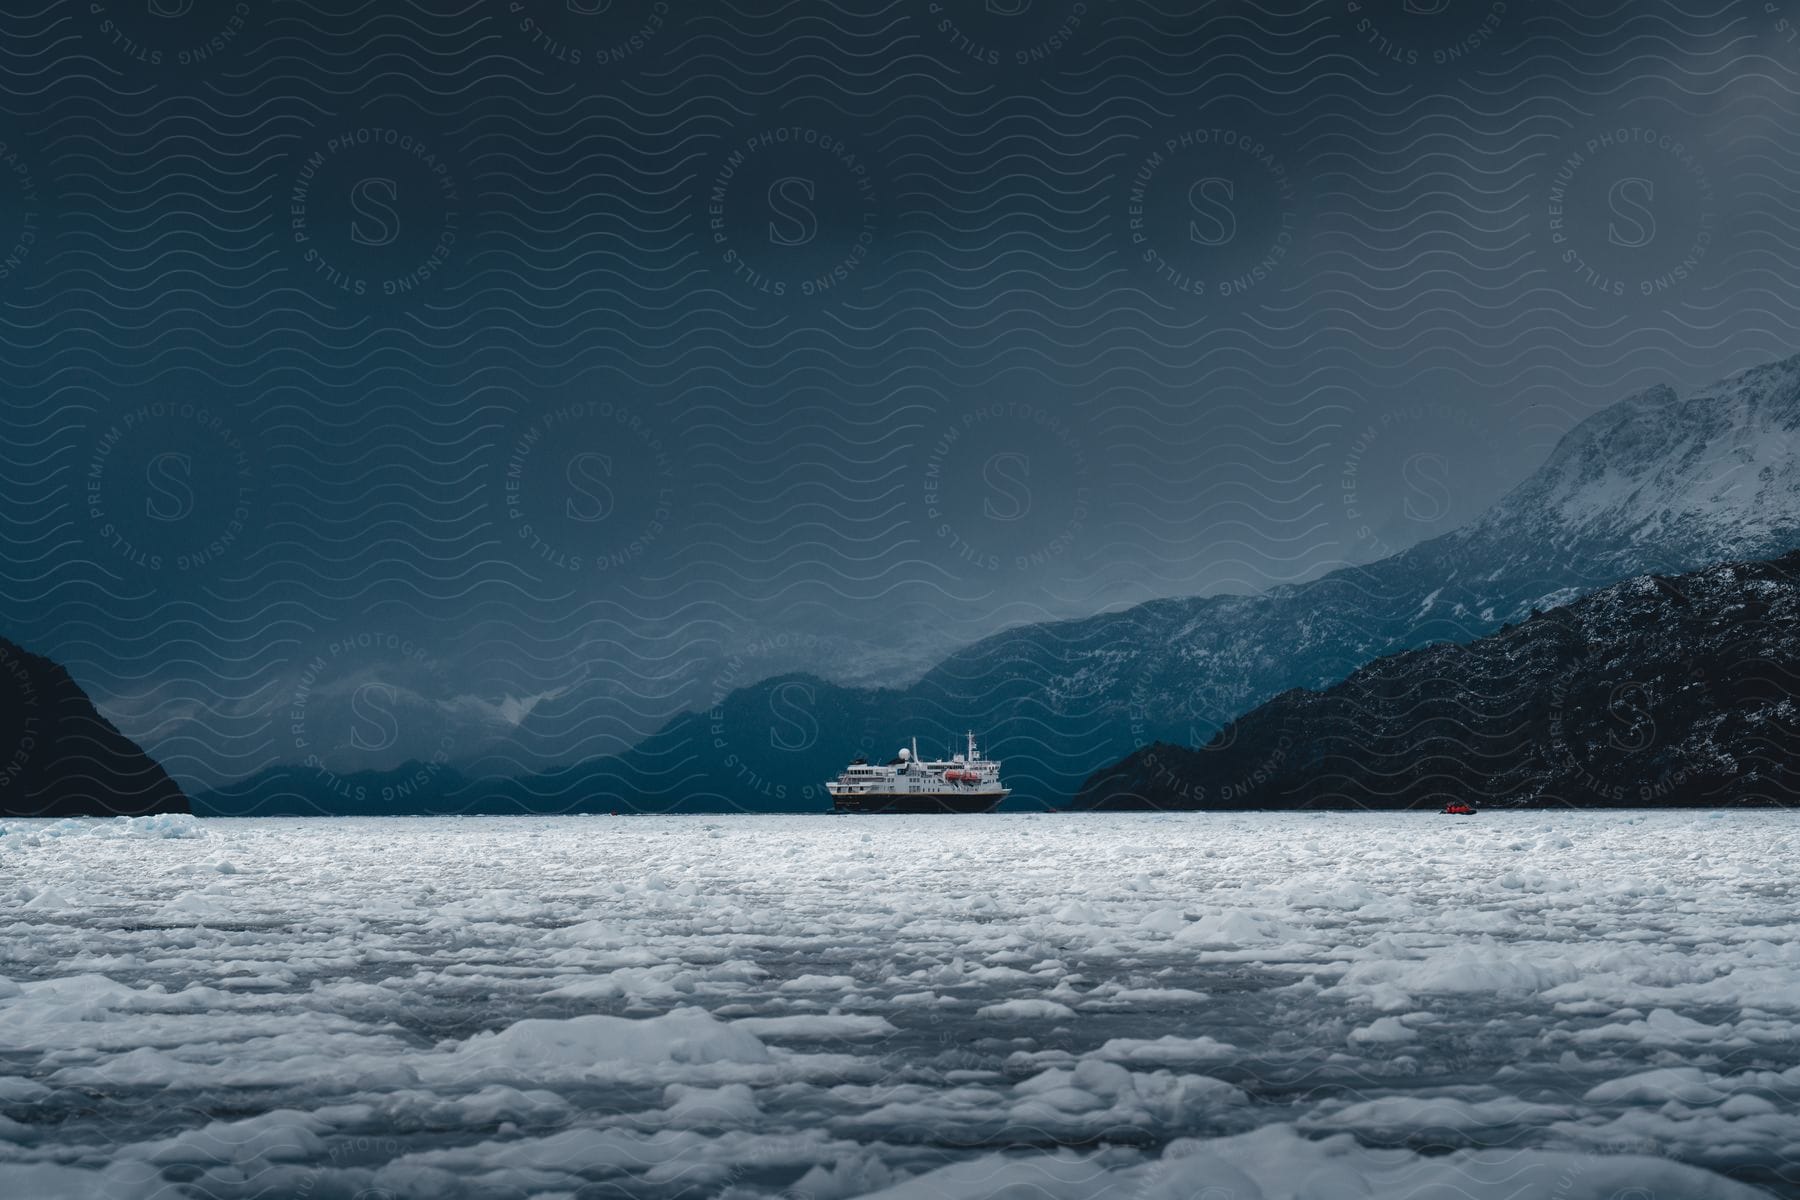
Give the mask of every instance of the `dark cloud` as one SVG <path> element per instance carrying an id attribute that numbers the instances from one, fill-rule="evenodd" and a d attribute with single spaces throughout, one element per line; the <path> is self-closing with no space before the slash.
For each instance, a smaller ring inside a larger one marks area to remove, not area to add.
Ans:
<path id="1" fill-rule="evenodd" d="M 344 700 L 327 757 L 352 768 L 451 740 L 456 754 L 499 745 L 525 762 L 615 750 L 706 694 L 732 663 L 893 682 L 992 629 L 1182 593 L 1254 589 L 1374 558 L 1451 528 L 1505 492 L 1586 412 L 1650 382 L 1697 383 L 1793 348 L 1796 17 L 1759 2 L 1708 6 L 1382 3 L 1156 5 L 1094 1 L 698 8 L 662 2 L 398 6 L 138 2 L 0 15 L 0 353 L 6 364 L 3 599 L 9 635 L 71 664 L 104 707 L 194 784 L 295 757 L 293 697 L 322 646 L 351 646 L 333 696 L 402 716 L 385 751 Z M 413 656 L 355 652 L 358 637 L 404 637 Z"/>

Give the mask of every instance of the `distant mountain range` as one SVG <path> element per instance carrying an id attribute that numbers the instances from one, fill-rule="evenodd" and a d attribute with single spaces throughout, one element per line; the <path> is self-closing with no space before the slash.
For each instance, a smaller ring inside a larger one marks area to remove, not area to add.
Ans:
<path id="1" fill-rule="evenodd" d="M 188 798 L 160 766 L 97 711 L 64 667 L 0 637 L 0 817 L 48 817 L 138 815 L 189 811 Z"/>
<path id="2" fill-rule="evenodd" d="M 1682 572 L 1725 560 L 1769 558 L 1800 545 L 1800 360 L 1799 356 L 1751 369 L 1682 398 L 1665 385 L 1642 391 L 1591 416 L 1565 435 L 1543 466 L 1470 525 L 1377 562 L 1256 595 L 1159 600 L 1120 613 L 1016 628 L 956 652 L 904 689 L 847 688 L 804 675 L 785 675 L 724 693 L 706 710 L 682 715 L 629 751 L 516 780 L 470 780 L 439 770 L 384 809 L 379 778 L 364 779 L 363 808 L 345 809 L 338 777 L 282 766 L 199 799 L 212 811 L 552 811 L 626 809 L 808 809 L 826 805 L 819 784 L 857 753 L 887 754 L 911 734 L 937 745 L 972 727 L 1004 765 L 1015 807 L 1063 806 L 1093 772 L 1154 741 L 1200 746 L 1235 717 L 1292 687 L 1325 687 L 1378 657 L 1440 641 L 1465 642 L 1630 575 Z M 411 763 L 390 776 L 417 777 L 423 769 Z"/>
<path id="3" fill-rule="evenodd" d="M 1090 778 L 1075 801 L 1079 809 L 1135 810 L 1440 807 L 1450 799 L 1509 806 L 1794 804 L 1800 791 L 1800 552 L 1773 561 L 1723 564 L 1683 576 L 1639 576 L 1467 644 L 1440 644 L 1379 659 L 1324 691 L 1290 690 L 1231 723 L 1203 748 L 1151 744 Z"/>

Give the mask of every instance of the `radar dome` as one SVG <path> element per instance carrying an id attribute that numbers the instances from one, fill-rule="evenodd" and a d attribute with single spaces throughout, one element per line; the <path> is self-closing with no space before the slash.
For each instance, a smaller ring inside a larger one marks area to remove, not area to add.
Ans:
<path id="1" fill-rule="evenodd" d="M 908 761 L 910 758 L 910 750 L 903 748 L 899 750 L 897 758 L 902 761 Z"/>

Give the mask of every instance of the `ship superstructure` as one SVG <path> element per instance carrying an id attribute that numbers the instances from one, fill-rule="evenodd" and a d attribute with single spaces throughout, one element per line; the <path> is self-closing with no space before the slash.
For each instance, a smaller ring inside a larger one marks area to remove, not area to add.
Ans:
<path id="1" fill-rule="evenodd" d="M 935 760 L 921 760 L 916 739 L 887 763 L 873 764 L 859 758 L 825 786 L 839 812 L 878 813 L 974 813 L 991 811 L 1011 792 L 999 779 L 1000 762 L 981 757 L 972 731 L 967 734 L 966 752 Z"/>

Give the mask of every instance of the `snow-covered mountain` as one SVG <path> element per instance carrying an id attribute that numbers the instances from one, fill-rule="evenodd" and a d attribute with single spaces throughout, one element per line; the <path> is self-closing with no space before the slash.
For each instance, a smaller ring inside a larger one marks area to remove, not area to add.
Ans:
<path id="1" fill-rule="evenodd" d="M 1445 550 L 1462 549 L 1485 559 L 1488 569 L 1505 576 L 1542 569 L 1543 562 L 1581 556 L 1602 573 L 1621 576 L 1651 565 L 1644 560 L 1702 562 L 1763 556 L 1794 545 L 1800 517 L 1800 356 L 1747 370 L 1684 398 L 1662 385 L 1634 395 L 1594 415 L 1567 434 L 1543 467 L 1465 530 L 1441 539 Z"/>
<path id="2" fill-rule="evenodd" d="M 1098 767 L 1109 749 L 1160 740 L 1202 745 L 1227 721 L 1291 686 L 1323 687 L 1376 657 L 1436 641 L 1465 641 L 1633 574 L 1687 571 L 1722 560 L 1773 557 L 1800 545 L 1800 356 L 1747 370 L 1683 398 L 1667 387 L 1650 388 L 1596 413 L 1565 435 L 1545 464 L 1470 525 L 1378 562 L 1251 597 L 1214 597 L 1154 602 L 1118 615 L 1011 630 L 944 662 L 913 690 L 926 705 L 920 717 L 986 722 L 995 751 L 1036 776 L 1015 782 L 1021 793 L 1053 804 L 1074 793 L 1074 772 Z"/>
<path id="3" fill-rule="evenodd" d="M 1157 600 L 1123 612 L 1007 630 L 950 656 L 906 689 L 860 690 L 791 674 L 731 691 L 708 710 L 679 717 L 629 752 L 510 783 L 503 793 L 479 781 L 441 807 L 625 808 L 819 808 L 827 803 L 818 784 L 858 753 L 888 753 L 913 734 L 933 745 L 973 728 L 1003 765 L 1014 807 L 1067 804 L 1088 774 L 1155 740 L 1200 746 L 1229 721 L 1290 687 L 1325 687 L 1375 658 L 1435 641 L 1471 641 L 1505 624 L 1634 574 L 1686 571 L 1723 560 L 1773 557 L 1800 545 L 1800 360 L 1800 356 L 1750 369 L 1683 398 L 1667 387 L 1650 388 L 1597 412 L 1565 435 L 1545 464 L 1472 524 L 1386 559 L 1256 595 Z M 234 793 L 233 808 L 262 804 L 264 787 Z"/>
<path id="4" fill-rule="evenodd" d="M 1075 801 L 1083 809 L 1436 808 L 1451 800 L 1515 806 L 1565 805 L 1794 804 L 1800 788 L 1800 551 L 1772 561 L 1722 564 L 1682 576 L 1639 576 L 1464 645 L 1445 643 L 1380 658 L 1324 692 L 1293 688 L 1241 717 L 1201 749 L 1152 743 L 1091 777 Z"/>

